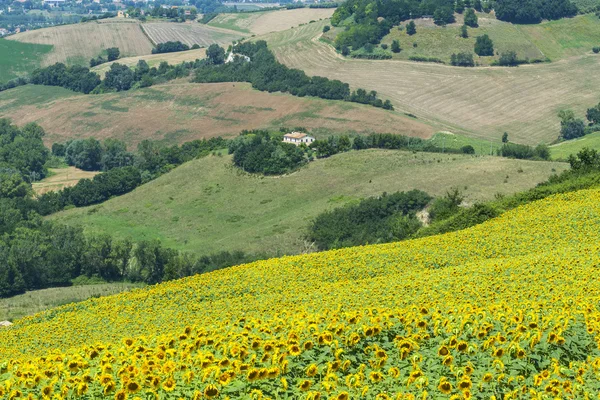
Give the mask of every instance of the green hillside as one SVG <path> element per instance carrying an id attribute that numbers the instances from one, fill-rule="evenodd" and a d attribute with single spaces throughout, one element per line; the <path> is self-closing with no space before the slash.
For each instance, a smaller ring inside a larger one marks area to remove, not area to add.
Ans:
<path id="1" fill-rule="evenodd" d="M 134 240 L 158 238 L 167 246 L 202 254 L 208 254 L 224 250 L 265 251 L 271 254 L 297 253 L 304 250 L 306 245 L 302 239 L 304 230 L 310 220 L 320 212 L 360 198 L 401 190 L 420 189 L 435 195 L 441 195 L 453 185 L 465 190 L 468 202 L 493 198 L 496 193 L 511 193 L 529 188 L 548 177 L 554 171 L 559 172 L 566 168 L 566 164 L 503 159 L 498 157 L 487 157 L 377 150 L 368 150 L 341 154 L 314 162 L 297 172 L 287 176 L 269 178 L 247 175 L 232 167 L 229 156 L 219 157 L 214 156 L 190 162 L 126 195 L 108 201 L 100 205 L 70 210 L 54 215 L 52 219 L 70 224 L 83 226 L 87 232 L 102 232 L 123 237 L 131 236 Z"/>
<path id="2" fill-rule="evenodd" d="M 52 50 L 53 46 L 49 45 L 43 45 L 19 42 L 0 39 L 0 83 L 25 75 L 40 66 L 41 61 L 44 56 Z"/>
<path id="3" fill-rule="evenodd" d="M 585 147 L 593 149 L 600 150 L 600 132 L 596 132 L 578 139 L 562 142 L 558 144 L 554 145 L 550 147 L 551 153 L 552 158 L 556 160 L 565 160 L 572 154 L 576 154 Z"/>
<path id="4" fill-rule="evenodd" d="M 410 36 L 405 31 L 395 28 L 381 42 L 390 45 L 393 40 L 399 40 L 402 50 L 399 54 L 394 54 L 394 58 L 401 59 L 408 59 L 412 57 L 435 57 L 449 63 L 451 54 L 463 52 L 473 53 L 476 37 L 487 33 L 493 41 L 496 52 L 516 51 L 519 59 L 540 60 L 548 59 L 555 61 L 568 57 L 582 55 L 591 52 L 592 48 L 600 44 L 600 20 L 593 14 L 583 15 L 572 18 L 544 22 L 540 24 L 524 25 L 513 24 L 497 20 L 491 15 L 479 13 L 479 28 L 468 28 L 469 38 L 460 38 L 459 31 L 462 21 L 462 16 L 457 14 L 457 23 L 442 27 L 436 26 L 430 21 L 417 20 L 417 34 Z M 488 64 L 495 58 L 485 57 L 481 58 L 474 56 L 477 62 L 484 65 Z"/>

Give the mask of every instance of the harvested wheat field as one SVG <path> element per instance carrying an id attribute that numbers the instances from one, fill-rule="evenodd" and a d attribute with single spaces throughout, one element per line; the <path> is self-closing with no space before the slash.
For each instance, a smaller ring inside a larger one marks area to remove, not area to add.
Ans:
<path id="1" fill-rule="evenodd" d="M 327 22 L 310 24 L 293 30 L 263 36 L 280 61 L 291 67 L 303 69 L 308 75 L 319 75 L 348 82 L 354 88 L 359 87 L 377 91 L 383 99 L 390 99 L 397 110 L 414 114 L 422 120 L 445 126 L 451 131 L 464 133 L 473 137 L 492 139 L 500 138 L 503 132 L 508 132 L 512 141 L 525 144 L 550 143 L 558 137 L 560 127 L 557 111 L 569 107 L 580 115 L 584 115 L 586 109 L 599 101 L 596 88 L 600 86 L 600 66 L 598 55 L 588 54 L 552 63 L 521 66 L 517 68 L 490 67 L 482 68 L 465 68 L 442 65 L 404 61 L 375 61 L 347 59 L 336 53 L 332 46 L 319 40 L 323 27 Z"/>
<path id="2" fill-rule="evenodd" d="M 179 41 L 190 46 L 197 44 L 201 46 L 206 47 L 214 43 L 221 44 L 228 44 L 236 40 L 243 38 L 245 36 L 237 32 L 222 29 L 209 27 L 198 23 L 174 23 L 158 22 L 156 23 L 147 23 L 142 25 L 144 30 L 153 43 L 157 44 L 172 41 Z"/>
<path id="3" fill-rule="evenodd" d="M 284 31 L 302 24 L 306 24 L 310 22 L 329 18 L 333 15 L 334 9 L 319 9 L 303 8 L 301 9 L 272 11 L 248 13 L 220 14 L 215 18 L 209 22 L 210 26 L 223 28 L 248 33 L 259 35 L 273 32 Z"/>
<path id="4" fill-rule="evenodd" d="M 165 61 L 172 65 L 176 65 L 185 62 L 194 61 L 197 59 L 204 59 L 206 54 L 206 49 L 202 48 L 203 49 L 196 49 L 187 51 L 168 53 L 155 54 L 132 57 L 118 59 L 115 63 L 123 64 L 133 68 L 135 67 L 140 60 L 146 61 L 150 67 L 158 67 L 161 62 Z M 105 73 L 109 70 L 113 62 L 108 62 L 92 68 L 93 71 L 99 74 L 103 78 Z"/>
<path id="5" fill-rule="evenodd" d="M 32 185 L 34 191 L 38 195 L 53 191 L 58 191 L 66 187 L 70 187 L 75 185 L 82 179 L 90 179 L 99 173 L 95 171 L 86 171 L 70 166 L 72 167 L 60 168 L 50 168 L 50 176 L 38 182 L 34 182 Z"/>
<path id="6" fill-rule="evenodd" d="M 24 86 L 0 93 L 0 117 L 10 117 L 15 124 L 21 125 L 31 122 L 38 122 L 46 131 L 45 141 L 48 145 L 76 138 L 94 137 L 99 139 L 116 138 L 123 140 L 131 147 L 145 139 L 161 140 L 166 143 L 181 143 L 189 140 L 219 136 L 234 136 L 244 129 L 291 127 L 305 127 L 322 136 L 334 132 L 344 133 L 359 132 L 387 132 L 425 138 L 432 136 L 434 128 L 419 121 L 391 112 L 360 104 L 311 98 L 300 98 L 285 94 L 261 92 L 253 89 L 245 83 L 194 84 L 180 81 L 127 92 L 90 95 L 75 94 L 59 87 Z"/>
<path id="7" fill-rule="evenodd" d="M 144 34 L 138 22 L 113 22 L 96 23 L 98 22 L 91 22 L 67 25 L 29 31 L 9 37 L 6 39 L 29 43 L 53 45 L 53 49 L 43 58 L 42 65 L 50 65 L 60 61 L 69 64 L 87 64 L 90 58 L 99 56 L 103 50 L 112 47 L 118 47 L 123 57 L 150 54 L 153 46 L 149 39 Z"/>

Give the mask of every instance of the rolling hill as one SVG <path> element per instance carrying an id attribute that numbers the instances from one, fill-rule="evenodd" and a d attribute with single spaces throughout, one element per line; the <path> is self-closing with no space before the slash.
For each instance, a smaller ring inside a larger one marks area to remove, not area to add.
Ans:
<path id="1" fill-rule="evenodd" d="M 290 67 L 303 69 L 307 74 L 324 76 L 345 81 L 356 87 L 362 87 L 376 90 L 381 97 L 390 99 L 397 110 L 414 114 L 421 120 L 444 127 L 449 131 L 489 140 L 498 140 L 504 132 L 508 132 L 513 142 L 528 144 L 550 143 L 558 137 L 560 126 L 557 114 L 560 109 L 570 108 L 581 114 L 599 99 L 594 88 L 600 84 L 600 66 L 597 55 L 588 54 L 551 63 L 523 66 L 516 68 L 491 67 L 483 68 L 467 68 L 393 60 L 376 61 L 347 59 L 336 53 L 332 46 L 319 40 L 323 26 L 328 22 L 317 22 L 290 30 L 266 35 L 258 38 L 267 40 L 281 62 Z"/>
<path id="2" fill-rule="evenodd" d="M 46 54 L 52 51 L 52 46 L 46 45 L 39 45 L 28 43 L 22 43 L 4 39 L 0 39 L 0 84 L 13 79 L 24 76 L 40 66 L 41 60 Z"/>
<path id="3" fill-rule="evenodd" d="M 244 129 L 295 127 L 306 127 L 319 136 L 334 133 L 369 132 L 396 133 L 425 138 L 429 137 L 435 132 L 434 128 L 418 120 L 370 106 L 347 102 L 295 97 L 287 94 L 262 92 L 252 89 L 247 83 L 193 84 L 183 81 L 154 86 L 149 88 L 131 91 L 98 95 L 82 95 L 59 87 L 23 86 L 0 93 L 0 117 L 9 117 L 18 125 L 37 121 L 46 131 L 45 141 L 48 145 L 76 138 L 94 137 L 100 140 L 111 137 L 123 140 L 133 149 L 143 139 L 159 140 L 169 144 L 178 143 L 203 138 L 238 135 Z"/>
<path id="4" fill-rule="evenodd" d="M 225 250 L 239 250 L 272 254 L 286 254 L 297 253 L 307 249 L 302 238 L 309 221 L 321 212 L 361 198 L 399 191 L 421 189 L 433 195 L 442 195 L 453 186 L 465 190 L 469 202 L 493 198 L 496 193 L 508 194 L 527 189 L 544 180 L 554 171 L 560 172 L 566 168 L 566 164 L 512 160 L 500 158 L 377 150 L 367 150 L 340 154 L 330 158 L 318 160 L 290 175 L 270 178 L 248 175 L 233 167 L 230 156 L 222 157 L 213 156 L 190 162 L 130 193 L 96 206 L 69 210 L 51 216 L 51 220 L 81 226 L 89 233 L 108 233 L 122 237 L 132 237 L 136 240 L 159 238 L 166 246 L 202 254 L 209 254 Z"/>
<path id="5" fill-rule="evenodd" d="M 596 189 L 558 195 L 512 210 L 500 217 L 470 229 L 434 237 L 379 246 L 367 246 L 257 262 L 113 296 L 60 307 L 20 320 L 0 335 L 0 365 L 10 365 L 3 372 L 4 392 L 15 389 L 22 393 L 59 392 L 93 394 L 98 398 L 126 397 L 127 392 L 142 396 L 211 398 L 265 396 L 273 398 L 367 398 L 459 397 L 486 398 L 499 394 L 563 397 L 584 398 L 597 395 L 597 384 L 600 288 L 597 274 L 600 221 L 600 191 Z"/>
<path id="6" fill-rule="evenodd" d="M 43 67 L 58 62 L 87 65 L 92 57 L 97 57 L 104 50 L 111 47 L 119 47 L 122 57 L 150 54 L 153 46 L 151 42 L 143 32 L 139 23 L 132 20 L 112 20 L 108 22 L 91 22 L 53 27 L 29 31 L 8 37 L 7 39 L 18 42 L 40 44 L 53 46 L 51 51 L 44 55 L 40 62 Z"/>
<path id="7" fill-rule="evenodd" d="M 210 27 L 199 23 L 179 23 L 157 22 L 151 22 L 142 24 L 143 30 L 154 44 L 163 43 L 170 41 L 179 41 L 191 47 L 195 44 L 206 47 L 214 43 L 226 46 L 234 41 L 239 40 L 246 36 L 238 32 L 222 29 Z"/>

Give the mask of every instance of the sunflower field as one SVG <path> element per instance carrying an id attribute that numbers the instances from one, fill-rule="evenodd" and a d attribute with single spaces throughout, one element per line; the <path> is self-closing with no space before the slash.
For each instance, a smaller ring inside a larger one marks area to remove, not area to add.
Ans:
<path id="1" fill-rule="evenodd" d="M 256 262 L 109 297 L 64 306 L 16 321 L 13 327 L 0 330 L 0 398 L 68 399 L 431 399 L 598 398 L 600 386 L 600 190 L 587 190 L 555 196 L 509 211 L 501 217 L 463 231 L 416 240 L 383 245 L 359 247 Z"/>

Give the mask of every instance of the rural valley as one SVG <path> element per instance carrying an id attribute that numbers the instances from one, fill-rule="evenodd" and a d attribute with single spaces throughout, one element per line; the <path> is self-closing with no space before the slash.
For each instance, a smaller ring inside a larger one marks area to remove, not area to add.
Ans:
<path id="1" fill-rule="evenodd" d="M 263 1 L 225 2 L 221 0 L 0 0 L 0 399 L 305 399 L 589 399 L 597 397 L 600 380 L 600 288 L 597 277 L 600 206 L 600 0 L 425 0 Z"/>

